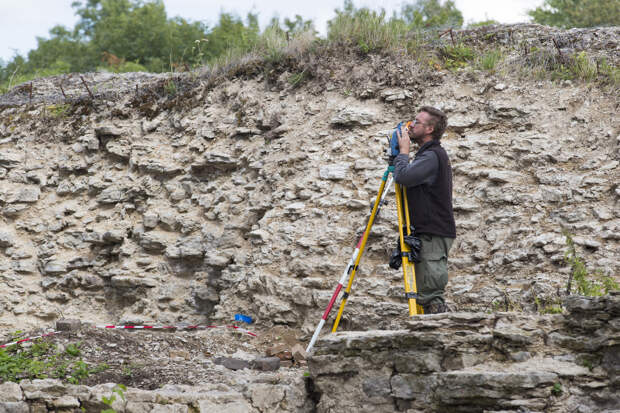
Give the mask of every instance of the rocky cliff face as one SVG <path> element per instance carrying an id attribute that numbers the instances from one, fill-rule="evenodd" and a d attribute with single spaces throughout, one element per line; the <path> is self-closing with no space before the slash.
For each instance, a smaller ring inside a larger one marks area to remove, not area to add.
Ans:
<path id="1" fill-rule="evenodd" d="M 620 222 L 618 90 L 589 83 L 536 79 L 509 69 L 538 46 L 566 54 L 583 50 L 617 59 L 618 28 L 561 32 L 530 25 L 455 34 L 472 46 L 512 45 L 503 71 L 491 72 L 466 69 L 452 72 L 420 67 L 413 59 L 396 62 L 388 57 L 343 55 L 332 52 L 305 56 L 268 69 L 251 60 L 226 72 L 167 75 L 129 74 L 89 74 L 42 79 L 20 86 L 0 98 L 0 281 L 0 326 L 6 330 L 50 327 L 52 321 L 64 317 L 99 323 L 181 323 L 229 322 L 237 312 L 253 315 L 259 329 L 279 325 L 296 329 L 300 341 L 308 339 L 323 311 L 363 229 L 386 166 L 387 137 L 399 121 L 412 118 L 421 105 L 435 105 L 449 114 L 449 127 L 442 141 L 454 165 L 454 195 L 458 237 L 451 252 L 448 303 L 459 314 L 409 321 L 400 272 L 388 269 L 388 256 L 396 241 L 397 229 L 392 189 L 371 234 L 340 328 L 346 330 L 393 329 L 400 333 L 381 333 L 398 349 L 418 339 L 411 331 L 449 324 L 454 334 L 440 334 L 443 348 L 455 348 L 445 340 L 472 335 L 462 352 L 430 356 L 420 373 L 435 375 L 431 385 L 462 390 L 461 380 L 479 380 L 478 365 L 494 374 L 482 400 L 507 409 L 523 399 L 539 410 L 543 391 L 559 383 L 582 393 L 600 387 L 585 368 L 570 366 L 568 377 L 588 377 L 587 385 L 575 384 L 553 366 L 534 376 L 512 375 L 490 367 L 499 357 L 525 363 L 552 363 L 540 346 L 554 336 L 554 363 L 573 363 L 576 350 L 552 333 L 569 329 L 560 316 L 466 315 L 462 311 L 536 310 L 561 299 L 571 271 L 563 259 L 566 248 L 563 231 L 569 231 L 590 269 L 618 279 Z M 412 391 L 418 370 L 382 371 L 360 389 L 379 408 L 416 406 L 427 401 L 446 408 L 469 404 L 467 390 L 429 398 Z M 314 363 L 317 390 L 302 390 L 313 401 L 321 391 L 321 412 L 342 405 L 325 391 L 335 373 Z M 327 342 L 320 359 L 347 349 L 344 335 Z M 543 335 L 504 332 L 497 326 L 512 323 L 517 330 L 550 327 Z M 613 358 L 612 343 L 596 349 L 603 359 Z M 354 351 L 371 359 L 376 348 L 363 345 Z M 592 397 L 587 405 L 600 406 Z"/>
<path id="2" fill-rule="evenodd" d="M 470 70 L 453 73 L 422 70 L 412 62 L 397 63 L 375 57 L 343 62 L 327 55 L 313 78 L 298 88 L 289 82 L 292 72 L 251 73 L 205 84 L 197 75 L 176 76 L 96 74 L 45 79 L 19 87 L 3 98 L 0 116 L 0 199 L 4 223 L 0 236 L 3 287 L 0 322 L 6 328 L 37 326 L 62 316 L 97 322 L 230 320 L 235 312 L 251 313 L 260 324 L 287 324 L 309 332 L 320 315 L 365 223 L 385 168 L 386 137 L 400 120 L 412 118 L 420 105 L 434 105 L 449 113 L 449 128 L 443 140 L 455 170 L 455 207 L 459 234 L 450 256 L 451 278 L 448 298 L 454 310 L 481 310 L 531 308 L 538 302 L 553 302 L 565 288 L 569 270 L 563 259 L 565 242 L 562 230 L 571 232 L 588 264 L 610 276 L 618 273 L 619 193 L 617 93 L 588 84 L 525 79 Z M 406 312 L 399 272 L 388 270 L 386 258 L 396 239 L 396 217 L 392 201 L 375 224 L 343 323 L 353 328 L 385 327 Z M 618 33 L 612 30 L 600 40 L 607 45 Z M 593 35 L 576 37 L 593 45 Z M 518 38 L 518 28 L 510 28 L 511 38 Z"/>

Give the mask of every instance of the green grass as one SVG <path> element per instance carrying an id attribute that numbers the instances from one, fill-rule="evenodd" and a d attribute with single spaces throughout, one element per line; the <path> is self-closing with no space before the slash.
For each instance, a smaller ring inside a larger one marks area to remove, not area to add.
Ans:
<path id="1" fill-rule="evenodd" d="M 338 47 L 350 48 L 356 50 L 362 54 L 375 53 L 389 53 L 400 52 L 406 48 L 407 43 L 405 37 L 408 31 L 407 26 L 401 19 L 387 19 L 384 10 L 378 12 L 363 8 L 358 10 L 354 14 L 342 13 L 330 22 L 328 37 L 328 42 Z"/>
<path id="2" fill-rule="evenodd" d="M 476 56 L 475 64 L 476 68 L 483 70 L 494 72 L 498 63 L 503 59 L 504 53 L 499 49 L 493 49 Z"/>
<path id="3" fill-rule="evenodd" d="M 172 97 L 176 95 L 177 91 L 177 86 L 174 80 L 170 79 L 164 84 L 164 89 L 167 94 Z"/>
<path id="4" fill-rule="evenodd" d="M 541 314 L 561 314 L 563 311 L 563 309 L 560 301 L 548 302 L 547 300 L 541 299 L 538 296 L 534 299 L 537 311 Z"/>
<path id="5" fill-rule="evenodd" d="M 597 62 L 597 72 L 600 77 L 602 83 L 611 85 L 616 87 L 620 85 L 620 68 L 616 67 L 609 64 L 606 59 L 602 59 Z"/>
<path id="6" fill-rule="evenodd" d="M 445 67 L 449 69 L 456 69 L 463 68 L 469 65 L 473 62 L 476 56 L 474 49 L 461 43 L 453 45 L 446 45 L 439 49 L 439 53 Z"/>
<path id="7" fill-rule="evenodd" d="M 467 26 L 468 29 L 472 29 L 491 25 L 500 24 L 498 21 L 492 19 L 488 19 L 483 21 L 471 23 Z"/>
<path id="8" fill-rule="evenodd" d="M 584 51 L 570 55 L 566 54 L 560 54 L 558 51 L 549 49 L 541 49 L 534 47 L 525 55 L 522 65 L 525 69 L 525 76 L 533 75 L 538 78 L 549 78 L 554 81 L 563 80 L 570 80 L 581 81 L 587 83 L 597 83 L 603 85 L 620 86 L 620 70 L 616 67 L 608 63 L 606 59 L 602 59 L 597 61 L 588 56 Z"/>
<path id="9" fill-rule="evenodd" d="M 117 395 L 124 401 L 126 400 L 124 394 L 127 389 L 123 384 L 116 384 L 113 388 L 110 397 L 103 396 L 102 401 L 105 405 L 109 407 L 109 408 L 101 411 L 101 413 L 116 413 L 116 411 L 111 408 L 115 400 Z"/>
<path id="10" fill-rule="evenodd" d="M 301 71 L 301 72 L 291 75 L 288 80 L 289 82 L 293 87 L 297 87 L 301 85 L 306 78 L 307 76 L 305 71 Z"/>
<path id="11" fill-rule="evenodd" d="M 574 293 L 586 296 L 601 296 L 607 294 L 611 291 L 620 289 L 620 285 L 615 281 L 613 277 L 604 275 L 599 269 L 592 272 L 588 271 L 585 260 L 577 253 L 575 244 L 571 234 L 564 232 L 566 238 L 567 250 L 564 258 L 566 263 L 570 265 L 571 271 L 567 285 L 567 293 Z"/>
<path id="12" fill-rule="evenodd" d="M 49 67 L 39 69 L 32 73 L 21 73 L 19 66 L 15 72 L 11 74 L 6 81 L 0 83 L 0 94 L 6 93 L 15 86 L 38 78 L 47 77 L 69 73 L 70 69 L 68 64 L 61 62 L 56 62 Z"/>
<path id="13" fill-rule="evenodd" d="M 66 104 L 58 104 L 54 105 L 50 105 L 46 107 L 46 111 L 50 114 L 51 117 L 56 118 L 65 118 L 68 114 L 71 107 L 70 105 Z"/>
<path id="14" fill-rule="evenodd" d="M 258 38 L 253 49 L 254 53 L 261 55 L 266 62 L 273 63 L 280 62 L 286 54 L 286 47 L 288 43 L 285 33 L 280 30 L 278 30 L 274 27 L 268 27 Z"/>
<path id="15" fill-rule="evenodd" d="M 20 345 L 13 345 L 7 348 L 0 349 L 0 382 L 10 381 L 17 382 L 23 379 L 34 379 L 57 378 L 69 383 L 78 384 L 91 375 L 105 370 L 109 367 L 105 363 L 97 366 L 89 365 L 80 358 L 80 342 L 67 345 L 63 353 L 55 345 L 39 339 L 27 347 Z"/>
<path id="16" fill-rule="evenodd" d="M 596 60 L 585 52 L 569 55 L 553 48 L 506 46 L 484 49 L 475 47 L 457 33 L 453 39 L 446 36 L 438 39 L 436 31 L 411 30 L 401 19 L 387 17 L 384 11 L 376 11 L 363 8 L 354 11 L 341 12 L 331 21 L 326 39 L 318 38 L 313 30 L 289 34 L 275 27 L 267 28 L 247 45 L 227 49 L 223 54 L 206 62 L 196 75 L 212 79 L 228 78 L 243 72 L 268 73 L 281 64 L 293 62 L 300 65 L 297 71 L 289 77 L 289 82 L 296 87 L 313 77 L 315 71 L 303 71 L 309 61 L 319 62 L 326 51 L 330 56 L 336 53 L 346 59 L 346 52 L 353 52 L 361 55 L 376 54 L 391 56 L 396 64 L 405 61 L 427 71 L 455 70 L 470 68 L 496 73 L 501 65 L 502 74 L 521 73 L 524 77 L 557 80 L 574 80 L 615 87 L 620 86 L 620 70 L 612 63 L 604 59 Z M 46 69 L 26 74 L 16 71 L 0 87 L 0 93 L 5 93 L 12 87 L 36 78 L 67 73 L 68 66 L 60 62 Z M 113 71 L 142 71 L 145 67 L 133 62 L 125 62 Z M 178 95 L 177 84 L 170 80 L 165 86 L 165 93 L 172 98 Z M 515 64 L 500 64 L 510 55 L 514 57 L 516 53 Z M 200 54 L 201 41 L 191 46 L 193 53 Z M 278 69 L 268 77 L 275 78 L 283 71 Z M 486 36 L 494 36 L 493 32 Z"/>
<path id="17" fill-rule="evenodd" d="M 520 303 L 510 298 L 508 293 L 505 289 L 502 293 L 502 297 L 494 299 L 491 303 L 491 308 L 490 312 L 523 312 L 523 308 Z"/>

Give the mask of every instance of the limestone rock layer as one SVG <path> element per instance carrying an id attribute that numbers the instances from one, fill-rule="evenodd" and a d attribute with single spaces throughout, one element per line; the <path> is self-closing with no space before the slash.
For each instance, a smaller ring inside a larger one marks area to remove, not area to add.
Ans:
<path id="1" fill-rule="evenodd" d="M 618 279 L 620 217 L 618 99 L 613 87 L 578 81 L 553 81 L 506 73 L 475 70 L 441 71 L 420 67 L 413 59 L 396 64 L 388 57 L 351 55 L 341 60 L 328 55 L 309 60 L 314 69 L 304 82 L 289 82 L 297 67 L 279 66 L 266 73 L 253 66 L 219 78 L 198 73 L 165 75 L 92 73 L 82 76 L 94 95 L 86 94 L 81 77 L 71 75 L 37 80 L 0 98 L 0 281 L 0 327 L 9 328 L 39 327 L 64 316 L 88 322 L 122 323 L 231 321 L 236 313 L 250 314 L 259 325 L 289 325 L 307 335 L 313 331 L 363 230 L 386 167 L 387 138 L 399 121 L 412 119 L 421 105 L 434 105 L 449 114 L 449 127 L 442 141 L 454 167 L 454 200 L 458 235 L 450 254 L 450 281 L 446 299 L 453 311 L 536 310 L 561 300 L 571 271 L 564 259 L 567 231 L 591 272 Z M 397 328 L 408 314 L 401 274 L 388 268 L 387 261 L 398 235 L 392 188 L 374 226 L 344 316 L 343 329 Z M 560 31 L 525 24 L 461 35 L 472 44 L 514 45 L 508 63 L 530 51 L 515 45 L 546 44 L 554 37 L 565 54 L 586 49 L 616 57 L 618 29 Z"/>

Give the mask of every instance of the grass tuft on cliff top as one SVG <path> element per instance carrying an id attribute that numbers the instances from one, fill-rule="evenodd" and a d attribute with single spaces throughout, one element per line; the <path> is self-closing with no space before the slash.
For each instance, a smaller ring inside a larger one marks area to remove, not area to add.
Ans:
<path id="1" fill-rule="evenodd" d="M 596 59 L 583 51 L 572 54 L 563 53 L 550 45 L 527 49 L 490 43 L 485 46 L 473 40 L 472 31 L 433 29 L 424 30 L 412 29 L 402 19 L 387 17 L 384 11 L 378 12 L 367 9 L 360 9 L 353 13 L 341 13 L 330 21 L 326 38 L 319 38 L 313 29 L 286 32 L 276 26 L 268 27 L 253 40 L 250 46 L 228 48 L 220 55 L 191 70 L 193 74 L 211 80 L 231 77 L 253 68 L 255 72 L 268 72 L 279 67 L 284 72 L 288 63 L 298 63 L 313 60 L 320 66 L 320 59 L 326 55 L 339 57 L 345 60 L 351 53 L 363 58 L 369 55 L 378 55 L 394 59 L 394 64 L 407 64 L 418 65 L 420 69 L 434 71 L 452 71 L 475 70 L 502 75 L 516 74 L 524 78 L 547 79 L 558 81 L 570 80 L 612 87 L 620 87 L 620 69 L 605 59 Z M 31 80 L 18 75 L 8 83 L 0 85 L 0 93 L 6 93 L 11 86 Z M 63 73 L 63 68 L 51 68 L 37 75 L 48 76 Z M 312 74 L 306 71 L 302 80 L 310 79 Z M 488 26 L 473 30 L 488 31 Z M 178 64 L 172 71 L 183 66 Z"/>

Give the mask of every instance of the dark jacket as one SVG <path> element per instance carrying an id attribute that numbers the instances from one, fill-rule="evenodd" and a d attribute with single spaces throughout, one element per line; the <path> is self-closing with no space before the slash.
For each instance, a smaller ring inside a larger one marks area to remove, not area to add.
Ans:
<path id="1" fill-rule="evenodd" d="M 417 234 L 430 234 L 453 238 L 457 237 L 452 204 L 452 168 L 447 154 L 438 141 L 432 140 L 423 145 L 416 154 L 414 160 L 410 163 L 407 155 L 399 154 L 394 161 L 394 177 L 396 182 L 407 187 L 407 195 L 410 217 Z"/>

